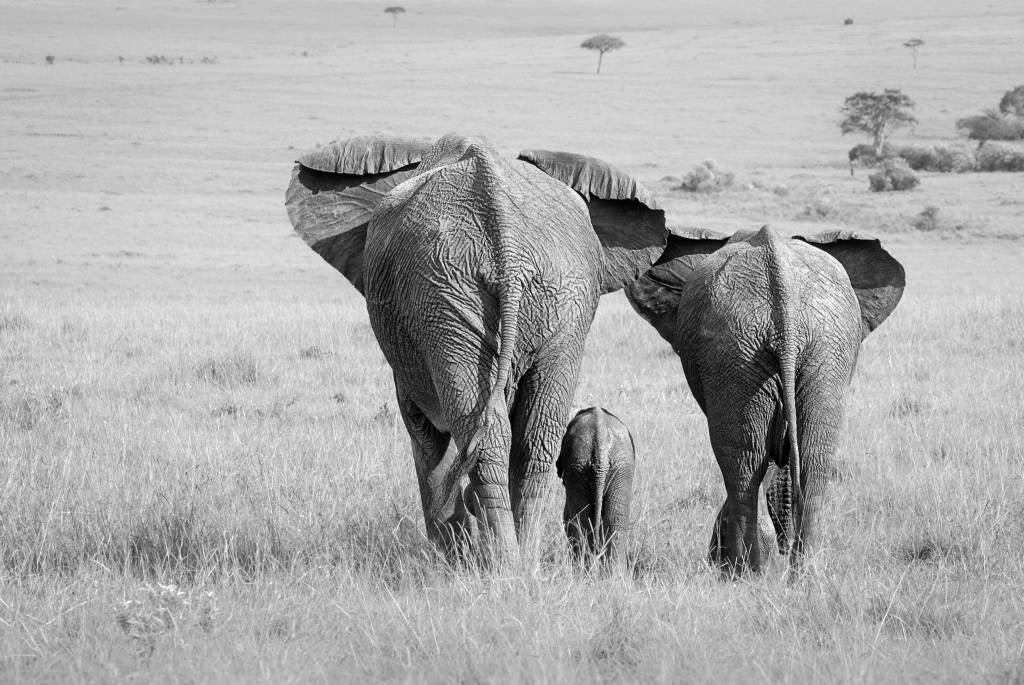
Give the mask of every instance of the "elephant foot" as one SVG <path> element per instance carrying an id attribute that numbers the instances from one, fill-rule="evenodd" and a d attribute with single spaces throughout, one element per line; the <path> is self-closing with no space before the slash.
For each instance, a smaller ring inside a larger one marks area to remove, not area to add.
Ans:
<path id="1" fill-rule="evenodd" d="M 519 546 L 515 536 L 511 511 L 507 508 L 486 506 L 477 493 L 479 487 L 469 483 L 463 491 L 462 505 L 459 509 L 463 519 L 464 541 L 462 556 L 466 560 L 492 570 L 508 570 L 518 563 L 520 555 Z"/>

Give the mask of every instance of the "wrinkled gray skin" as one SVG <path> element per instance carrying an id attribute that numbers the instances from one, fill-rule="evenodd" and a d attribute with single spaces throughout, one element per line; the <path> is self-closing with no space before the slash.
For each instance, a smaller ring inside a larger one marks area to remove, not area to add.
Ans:
<path id="1" fill-rule="evenodd" d="M 774 512 L 770 511 L 769 517 L 758 516 L 757 525 L 757 546 L 759 551 L 762 568 L 770 564 L 772 559 L 779 557 L 780 553 L 780 545 L 786 546 L 785 540 L 780 542 L 772 517 Z M 720 567 L 722 563 L 721 532 L 724 504 L 718 510 L 709 545 L 708 559 L 712 566 Z M 774 462 L 770 462 L 763 482 L 779 487 L 789 483 L 786 477 L 778 474 L 778 468 Z M 766 494 L 767 502 L 778 505 L 780 496 L 779 492 L 770 490 Z M 780 520 L 780 532 L 784 528 Z"/>
<path id="2" fill-rule="evenodd" d="M 609 567 L 618 570 L 625 569 L 630 527 L 630 509 L 635 462 L 635 448 L 629 429 L 614 415 L 598 406 L 579 411 L 567 427 L 556 464 L 556 469 L 565 489 L 566 499 L 562 515 L 573 558 L 589 560 L 599 558 Z"/>
<path id="3" fill-rule="evenodd" d="M 364 294 L 372 328 L 393 373 L 399 408 L 410 437 L 428 535 L 445 550 L 457 553 L 468 540 L 494 564 L 539 555 L 539 517 L 575 389 L 584 342 L 601 294 L 617 290 L 643 273 L 663 250 L 667 234 L 662 213 L 636 181 L 599 161 L 565 153 L 525 152 L 516 160 L 505 159 L 481 139 L 450 134 L 432 144 L 391 138 L 364 137 L 336 143 L 299 159 L 286 202 L 295 230 Z"/>
<path id="4" fill-rule="evenodd" d="M 785 239 L 768 227 L 727 237 L 703 231 L 685 231 L 671 237 L 665 252 L 656 265 L 626 291 L 632 306 L 659 331 L 679 355 L 689 387 L 708 420 L 709 436 L 727 491 L 711 546 L 711 561 L 729 575 L 762 570 L 762 544 L 758 544 L 757 497 L 771 463 L 779 467 L 766 483 L 768 506 L 781 552 L 789 554 L 791 568 L 798 569 L 802 558 L 819 550 L 822 536 L 821 514 L 843 416 L 843 397 L 853 372 L 861 340 L 887 317 L 899 301 L 904 287 L 904 269 L 876 241 L 849 233 L 833 233 L 805 238 Z"/>

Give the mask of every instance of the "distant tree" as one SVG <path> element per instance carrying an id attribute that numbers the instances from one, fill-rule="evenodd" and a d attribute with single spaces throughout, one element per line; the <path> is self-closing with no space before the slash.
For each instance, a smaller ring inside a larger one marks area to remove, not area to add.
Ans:
<path id="1" fill-rule="evenodd" d="M 915 105 L 911 98 L 898 89 L 887 89 L 883 92 L 859 92 L 846 98 L 840 112 L 844 116 L 839 125 L 843 134 L 859 132 L 872 136 L 874 155 L 881 159 L 886 138 L 894 129 L 912 125 L 918 122 L 911 112 Z"/>
<path id="2" fill-rule="evenodd" d="M 617 37 L 605 34 L 600 34 L 587 39 L 581 43 L 580 47 L 587 49 L 598 51 L 599 56 L 596 73 L 600 73 L 604 53 L 625 47 L 625 42 Z"/>
<path id="3" fill-rule="evenodd" d="M 1004 141 L 1024 140 L 1024 118 L 992 109 L 988 109 L 983 114 L 966 117 L 956 121 L 956 128 L 960 133 L 966 135 L 968 139 L 978 141 L 979 147 L 989 140 Z"/>
<path id="4" fill-rule="evenodd" d="M 912 50 L 913 60 L 913 67 L 916 71 L 917 65 L 917 50 L 920 46 L 924 44 L 923 40 L 917 38 L 913 38 L 903 43 L 904 46 L 909 48 Z"/>
<path id="5" fill-rule="evenodd" d="M 1003 96 L 999 103 L 999 111 L 1005 114 L 1009 114 L 1019 117 L 1024 117 L 1024 85 L 1020 85 L 1015 88 L 1006 92 Z"/>
<path id="6" fill-rule="evenodd" d="M 851 18 L 846 18 L 843 23 L 845 25 L 853 25 L 855 21 Z"/>
<path id="7" fill-rule="evenodd" d="M 384 11 L 392 15 L 393 19 L 393 27 L 395 27 L 397 23 L 397 19 L 399 14 L 407 12 L 402 6 L 387 6 Z"/>
<path id="8" fill-rule="evenodd" d="M 51 65 L 54 64 L 55 58 L 55 56 L 51 54 L 52 55 L 47 55 L 45 58 L 46 63 Z"/>

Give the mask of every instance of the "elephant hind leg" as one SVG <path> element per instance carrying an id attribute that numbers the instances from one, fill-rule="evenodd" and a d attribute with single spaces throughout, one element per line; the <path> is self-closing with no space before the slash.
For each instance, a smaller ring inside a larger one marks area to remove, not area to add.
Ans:
<path id="1" fill-rule="evenodd" d="M 449 448 L 451 436 L 435 427 L 414 402 L 399 393 L 398 403 L 402 417 L 411 438 L 413 457 L 418 480 L 427 536 L 452 559 L 456 558 L 471 532 L 467 527 L 470 521 L 462 501 L 462 492 L 458 487 L 444 488 L 444 481 L 431 477 L 439 471 L 449 469 L 458 455 Z"/>
<path id="2" fill-rule="evenodd" d="M 511 445 L 511 434 L 507 410 L 490 411 L 486 406 L 487 394 L 481 392 L 482 385 L 458 373 L 450 373 L 434 378 L 439 406 L 443 408 L 445 421 L 451 428 L 451 438 L 458 447 L 449 463 L 449 455 L 428 477 L 431 490 L 447 492 L 456 489 L 466 475 L 470 481 L 463 496 L 474 521 L 480 522 L 477 550 L 488 564 L 503 565 L 519 556 L 509 498 L 508 479 L 508 462 Z"/>
<path id="3" fill-rule="evenodd" d="M 768 466 L 767 438 L 773 398 L 769 393 L 755 391 L 744 397 L 729 396 L 709 397 L 709 433 L 713 449 L 722 473 L 727 496 L 717 518 L 709 556 L 712 564 L 718 566 L 724 575 L 734 578 L 748 571 L 759 573 L 764 569 L 758 526 L 758 500 L 761 483 Z"/>
<path id="4" fill-rule="evenodd" d="M 758 485 L 756 475 L 748 478 L 737 478 L 727 489 L 727 498 L 719 512 L 715 525 L 709 557 L 712 564 L 718 566 L 723 575 L 731 578 L 740 576 L 749 571 L 759 574 L 762 570 L 761 548 L 757 523 L 758 505 Z"/>
<path id="5" fill-rule="evenodd" d="M 500 566 L 511 562 L 518 558 L 519 552 L 509 495 L 508 460 L 511 447 L 511 430 L 507 415 L 501 414 L 493 417 L 488 421 L 482 435 L 473 421 L 463 421 L 463 427 L 454 429 L 455 440 L 465 451 L 472 440 L 472 453 L 466 456 L 473 463 L 469 473 L 470 487 L 466 489 L 472 496 L 473 513 L 486 525 L 486 534 L 484 554 L 490 564 Z"/>
<path id="6" fill-rule="evenodd" d="M 801 459 L 801 481 L 803 496 L 803 509 L 799 527 L 799 536 L 794 542 L 791 554 L 791 565 L 798 570 L 806 557 L 813 557 L 823 546 L 821 523 L 821 518 L 833 472 L 833 464 L 843 421 L 842 386 L 829 383 L 818 383 L 802 390 L 800 394 L 802 402 L 797 408 Z M 839 379 L 846 369 L 841 369 L 834 375 Z"/>
<path id="7" fill-rule="evenodd" d="M 569 410 L 577 381 L 580 364 L 578 351 L 583 345 L 574 339 L 549 341 L 547 349 L 558 353 L 544 355 L 523 375 L 518 384 L 516 401 L 511 414 L 513 448 L 510 461 L 510 492 L 517 532 L 524 559 L 533 565 L 539 561 L 543 522 L 542 513 L 552 482 L 551 475 L 569 419 Z M 579 517 L 577 524 L 585 528 L 588 535 L 594 535 L 594 523 L 588 513 Z"/>

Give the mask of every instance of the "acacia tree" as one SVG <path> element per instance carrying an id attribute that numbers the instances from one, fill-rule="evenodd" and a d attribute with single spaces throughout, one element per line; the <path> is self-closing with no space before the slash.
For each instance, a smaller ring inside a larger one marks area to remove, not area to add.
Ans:
<path id="1" fill-rule="evenodd" d="M 883 93 L 871 92 L 859 92 L 846 98 L 840 112 L 844 116 L 839 125 L 843 134 L 858 132 L 867 134 L 872 137 L 875 156 L 881 158 L 886 138 L 896 128 L 910 126 L 918 122 L 911 112 L 915 105 L 911 98 L 898 89 L 885 89 Z"/>
<path id="2" fill-rule="evenodd" d="M 387 6 L 384 11 L 392 15 L 393 19 L 393 27 L 395 27 L 397 23 L 397 19 L 399 14 L 407 12 L 402 6 Z"/>
<path id="3" fill-rule="evenodd" d="M 1020 117 L 1024 117 L 1024 85 L 1019 85 L 1013 89 L 1005 92 L 999 103 L 999 111 L 1005 114 Z"/>
<path id="4" fill-rule="evenodd" d="M 596 73 L 600 73 L 603 55 L 607 52 L 625 47 L 625 42 L 617 37 L 605 34 L 600 34 L 587 39 L 581 43 L 580 47 L 587 49 L 598 51 L 599 56 Z"/>
<path id="5" fill-rule="evenodd" d="M 913 58 L 913 67 L 916 71 L 917 65 L 917 50 L 920 46 L 924 44 L 923 40 L 917 38 L 913 38 L 903 43 L 904 46 L 909 48 L 912 50 Z"/>

